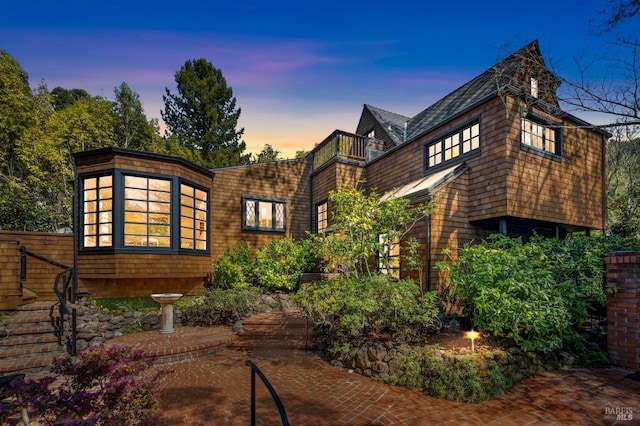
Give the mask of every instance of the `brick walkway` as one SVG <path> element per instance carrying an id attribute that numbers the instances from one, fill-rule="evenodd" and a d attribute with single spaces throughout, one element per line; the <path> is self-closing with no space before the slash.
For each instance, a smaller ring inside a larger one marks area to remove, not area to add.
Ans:
<path id="1" fill-rule="evenodd" d="M 250 353 L 226 349 L 222 343 L 215 353 L 193 360 L 157 366 L 169 373 L 161 384 L 162 425 L 248 425 L 250 418 L 250 369 L 244 363 L 250 358 L 269 379 L 283 402 L 291 425 L 424 425 L 428 424 L 507 425 L 580 425 L 601 424 L 640 425 L 640 382 L 624 377 L 632 371 L 616 368 L 549 372 L 529 378 L 514 386 L 503 397 L 481 404 L 465 404 L 436 399 L 404 388 L 388 386 L 331 366 L 315 355 L 301 351 L 281 350 L 277 351 L 257 350 Z M 152 332 L 123 336 L 117 343 L 144 346 L 145 351 L 172 339 L 184 347 L 206 329 L 177 328 L 176 336 L 168 338 Z M 278 411 L 261 383 L 257 378 L 257 424 L 280 425 Z M 616 411 L 632 410 L 633 420 L 616 422 Z M 226 330 L 215 327 L 210 333 L 219 334 L 221 340 L 228 341 Z"/>

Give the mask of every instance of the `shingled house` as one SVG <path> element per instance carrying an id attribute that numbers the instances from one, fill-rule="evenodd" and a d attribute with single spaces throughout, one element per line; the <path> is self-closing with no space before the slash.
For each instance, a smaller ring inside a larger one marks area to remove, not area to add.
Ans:
<path id="1" fill-rule="evenodd" d="M 555 93 L 560 81 L 546 68 L 537 42 L 532 42 L 411 118 L 365 104 L 354 133 L 335 130 L 305 158 L 210 170 L 203 169 L 178 158 L 113 148 L 75 154 L 78 195 L 76 264 L 81 288 L 99 297 L 148 295 L 155 291 L 200 293 L 213 261 L 228 247 L 242 240 L 258 248 L 276 237 L 304 238 L 307 231 L 316 232 L 330 227 L 332 206 L 328 199 L 329 192 L 345 185 L 361 185 L 384 196 L 407 197 L 415 204 L 441 197 L 437 213 L 416 226 L 411 234 L 423 243 L 420 252 L 424 260 L 427 289 L 437 289 L 443 282 L 434 266 L 444 248 L 455 249 L 491 234 L 563 236 L 573 231 L 603 229 L 606 221 L 606 133 L 561 110 Z M 27 282 L 23 284 L 43 298 L 54 298 L 50 289 Z"/>

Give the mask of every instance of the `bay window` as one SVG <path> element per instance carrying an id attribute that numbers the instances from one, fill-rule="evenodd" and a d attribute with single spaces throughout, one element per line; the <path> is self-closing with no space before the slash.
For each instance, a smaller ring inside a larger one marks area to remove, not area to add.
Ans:
<path id="1" fill-rule="evenodd" d="M 208 249 L 208 217 L 209 213 L 208 190 L 174 176 L 164 176 L 138 173 L 115 169 L 108 174 L 79 176 L 80 194 L 81 199 L 79 204 L 82 235 L 80 250 L 106 250 L 146 252 L 168 251 L 172 252 L 179 251 L 198 253 L 206 253 Z"/>

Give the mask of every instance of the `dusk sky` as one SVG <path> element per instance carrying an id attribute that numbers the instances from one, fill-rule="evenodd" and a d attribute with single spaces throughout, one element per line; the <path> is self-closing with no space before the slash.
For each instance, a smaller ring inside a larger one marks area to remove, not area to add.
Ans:
<path id="1" fill-rule="evenodd" d="M 297 2 L 276 0 L 196 1 L 192 2 L 96 0 L 3 1 L 0 16 L 0 47 L 16 59 L 28 74 L 32 88 L 44 81 L 50 90 L 57 86 L 86 89 L 90 94 L 113 99 L 113 89 L 124 81 L 139 95 L 148 118 L 160 118 L 165 87 L 176 93 L 174 75 L 187 60 L 205 58 L 222 71 L 242 111 L 240 121 L 248 151 L 257 153 L 268 143 L 288 158 L 298 150 L 308 150 L 336 129 L 354 132 L 364 103 L 411 117 L 485 70 L 505 55 L 538 38 L 545 59 L 553 61 L 556 71 L 568 78 L 577 72 L 572 58 L 602 48 L 601 39 L 593 35 L 591 20 L 600 20 L 598 12 L 607 7 L 608 0 L 544 0 L 533 2 L 495 1 L 315 1 Z M 578 116 L 589 120 L 587 115 L 574 112 Z M 637 35 L 640 28 L 629 29 Z"/>

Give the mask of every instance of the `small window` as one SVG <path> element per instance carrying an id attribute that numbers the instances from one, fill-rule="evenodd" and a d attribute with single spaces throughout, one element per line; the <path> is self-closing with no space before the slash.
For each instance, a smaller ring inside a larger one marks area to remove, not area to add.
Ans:
<path id="1" fill-rule="evenodd" d="M 248 230 L 255 230 L 277 232 L 284 232 L 286 227 L 286 200 L 248 196 L 243 196 L 243 206 L 244 212 L 243 225 L 243 229 Z"/>
<path id="2" fill-rule="evenodd" d="M 365 133 L 365 137 L 371 139 L 375 139 L 375 129 L 370 129 L 369 131 Z"/>
<path id="3" fill-rule="evenodd" d="M 379 239 L 380 251 L 378 255 L 378 269 L 382 274 L 386 274 L 398 279 L 400 278 L 400 244 L 398 238 L 392 234 L 385 234 L 387 233 L 379 235 Z"/>
<path id="4" fill-rule="evenodd" d="M 533 75 L 531 76 L 530 77 L 530 95 L 536 98 L 538 98 L 539 82 L 537 76 Z"/>
<path id="5" fill-rule="evenodd" d="M 560 149 L 560 145 L 561 133 L 560 128 L 554 128 L 548 124 L 544 123 L 540 120 L 530 117 L 521 119 L 521 145 L 532 148 L 536 150 L 552 154 L 557 156 L 561 156 Z"/>
<path id="6" fill-rule="evenodd" d="M 328 201 L 323 202 L 316 205 L 316 228 L 317 232 L 322 232 L 326 230 L 328 226 Z"/>

